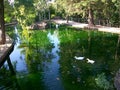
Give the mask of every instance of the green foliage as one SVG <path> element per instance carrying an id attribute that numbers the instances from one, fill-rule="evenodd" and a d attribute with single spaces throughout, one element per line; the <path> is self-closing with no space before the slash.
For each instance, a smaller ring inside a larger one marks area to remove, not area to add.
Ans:
<path id="1" fill-rule="evenodd" d="M 25 60 L 25 63 L 22 64 L 27 68 L 26 70 L 22 72 L 21 70 L 17 72 L 17 79 L 18 83 L 23 90 L 32 89 L 36 89 L 46 87 L 41 85 L 45 84 L 42 81 L 45 79 L 41 75 L 46 75 L 49 71 L 50 70 L 51 72 L 51 67 L 48 67 L 50 65 L 54 63 L 55 67 L 57 65 L 61 66 L 57 69 L 59 72 L 60 77 L 59 79 L 63 86 L 65 90 L 114 90 L 113 82 L 114 76 L 117 70 L 119 69 L 120 59 L 119 55 L 118 54 L 118 59 L 115 60 L 114 58 L 116 50 L 116 45 L 118 41 L 117 41 L 119 37 L 118 36 L 113 34 L 100 32 L 96 31 L 84 30 L 84 31 L 80 29 L 78 30 L 69 27 L 61 26 L 63 28 L 58 28 L 60 29 L 54 32 L 59 32 L 59 37 L 60 41 L 59 48 L 59 52 L 55 52 L 59 57 L 59 61 L 55 63 L 53 60 L 56 60 L 56 57 L 53 52 L 55 48 L 54 46 L 53 48 L 47 36 L 48 32 L 54 33 L 53 32 L 55 31 L 51 30 L 46 30 L 40 31 L 42 30 L 30 31 L 28 39 L 26 39 L 27 37 L 22 39 L 19 47 L 21 54 Z M 5 86 L 5 82 L 4 84 L 3 81 L 7 82 L 8 81 L 5 77 L 4 73 L 4 69 L 3 71 L 3 75 L 0 73 L 2 75 L 0 79 L 1 80 L 0 84 Z M 83 61 L 77 60 L 73 57 L 75 56 L 84 56 L 85 58 Z M 94 64 L 87 63 L 86 57 L 95 60 Z M 18 55 L 16 59 L 21 60 Z M 25 35 L 27 36 L 27 32 L 26 30 Z M 10 89 L 13 89 L 13 86 L 11 86 Z M 26 40 L 28 40 L 29 38 L 29 42 L 25 41 Z M 19 62 L 16 62 L 17 64 L 18 66 Z M 13 81 L 13 84 L 17 83 Z M 52 70 L 53 71 L 54 69 L 54 65 Z M 9 72 L 7 70 L 6 74 Z M 15 49 L 19 50 L 19 49 L 15 48 Z M 48 71 L 46 74 L 46 70 Z M 120 51 L 119 48 L 118 51 Z M 47 65 L 48 68 L 46 68 Z M 19 67 L 16 68 L 19 69 Z M 9 84 L 12 85 L 12 83 Z M 21 66 L 21 61 L 20 64 Z"/>
<path id="2" fill-rule="evenodd" d="M 31 44 L 35 44 L 35 43 L 37 44 L 42 48 L 48 47 L 46 46 L 50 44 L 50 43 L 47 37 L 45 36 L 47 36 L 47 32 L 41 31 L 36 31 L 34 32 L 33 32 L 30 38 L 30 42 Z"/>
<path id="3" fill-rule="evenodd" d="M 113 85 L 111 84 L 112 80 L 111 77 L 111 73 L 107 73 L 110 72 L 112 69 L 114 72 L 113 67 L 111 69 L 110 66 L 114 66 L 113 64 L 114 60 L 111 58 L 115 56 L 114 55 L 115 49 L 111 48 L 111 46 L 117 47 L 115 43 L 118 37 L 108 33 L 103 33 L 95 31 L 79 31 L 72 29 L 63 27 L 65 28 L 60 29 L 59 33 L 60 37 L 60 57 L 61 55 L 59 63 L 61 64 L 60 70 L 62 74 L 62 78 L 64 82 L 63 81 L 66 90 L 74 90 L 72 89 L 79 90 L 104 90 L 102 89 L 109 90 L 113 90 Z M 91 65 L 87 63 L 86 59 L 82 61 L 76 60 L 74 58 L 75 55 L 80 56 L 84 56 L 85 58 L 89 57 L 93 58 L 94 61 L 95 59 L 95 64 Z M 101 74 L 101 73 L 105 73 L 106 74 Z M 110 52 L 108 51 L 109 49 L 110 51 Z M 111 41 L 112 40 L 114 41 Z M 109 42 L 110 41 L 112 42 Z M 103 48 L 104 47 L 106 48 Z M 112 52 L 114 53 L 111 53 Z"/>
<path id="4" fill-rule="evenodd" d="M 15 2 L 14 7 L 9 5 L 8 1 L 6 0 L 5 1 L 5 21 L 7 22 L 11 22 L 17 19 L 17 20 L 23 29 L 27 29 L 27 27 L 36 21 L 41 21 L 47 19 L 49 19 L 51 16 L 53 19 L 53 14 L 55 18 L 55 16 L 59 16 L 63 18 L 67 18 L 69 16 L 81 16 L 83 18 L 89 18 L 88 15 L 88 11 L 90 8 L 93 12 L 93 17 L 91 17 L 95 20 L 108 20 L 111 25 L 114 26 L 119 26 L 120 24 L 120 5 L 120 1 L 118 0 L 56 0 L 54 4 L 52 4 L 45 0 L 25 0 L 27 1 L 21 0 L 15 0 Z M 49 15 L 50 14 L 52 15 Z"/>
<path id="5" fill-rule="evenodd" d="M 33 2 L 32 0 L 26 0 L 28 1 L 20 0 L 15 1 L 17 0 L 15 0 L 14 6 L 10 6 L 8 2 L 8 1 L 5 0 L 5 21 L 8 22 L 14 22 L 12 21 L 17 20 L 20 25 L 21 25 L 22 29 L 27 29 L 27 25 L 28 26 L 34 22 L 35 14 L 36 14 L 34 9 Z"/>
<path id="6" fill-rule="evenodd" d="M 116 0 L 112 0 L 112 2 L 116 2 Z"/>
<path id="7" fill-rule="evenodd" d="M 9 5 L 8 1 L 4 0 L 6 1 L 4 1 L 5 3 L 4 7 L 5 5 L 5 11 L 3 12 L 5 12 L 4 16 L 5 20 L 6 23 L 11 22 L 14 20 L 14 15 L 15 17 L 14 12 L 14 10 L 12 6 Z"/>
<path id="8" fill-rule="evenodd" d="M 18 76 L 18 82 L 22 89 L 23 90 L 28 90 L 32 89 L 33 90 L 37 90 L 39 88 L 43 90 L 43 85 L 42 78 L 42 74 L 40 73 L 37 73 L 33 74 L 25 75 L 25 76 L 21 78 L 22 77 Z M 23 83 L 23 81 L 24 81 L 24 82 Z"/>
<path id="9" fill-rule="evenodd" d="M 23 30 L 22 35 L 23 42 L 29 42 L 30 37 L 29 36 L 29 31 L 27 30 Z"/>
<path id="10" fill-rule="evenodd" d="M 28 26 L 32 23 L 34 22 L 35 15 L 34 8 L 32 7 L 28 7 L 24 5 L 21 5 L 17 6 L 16 4 L 15 11 L 16 18 L 19 23 L 22 27 L 22 29 L 27 29 L 27 25 Z"/>
<path id="11" fill-rule="evenodd" d="M 93 12 L 93 17 L 91 17 L 95 19 L 93 20 L 107 20 L 111 21 L 109 23 L 113 26 L 119 26 L 119 22 L 120 24 L 119 19 L 120 19 L 118 16 L 118 20 L 115 19 L 117 13 L 117 15 L 120 16 L 119 13 L 120 9 L 119 11 L 120 2 L 116 0 L 70 0 L 72 1 L 64 0 L 56 0 L 56 5 L 57 7 L 58 5 L 57 10 L 65 11 L 66 16 L 71 16 L 77 14 L 75 15 L 80 15 L 84 18 L 89 18 L 88 15 L 88 11 L 90 8 Z"/>
<path id="12" fill-rule="evenodd" d="M 105 74 L 104 73 L 97 75 L 97 78 L 95 79 L 96 83 L 99 87 L 104 89 L 107 90 L 112 88 L 111 84 L 110 83 L 106 78 Z"/>

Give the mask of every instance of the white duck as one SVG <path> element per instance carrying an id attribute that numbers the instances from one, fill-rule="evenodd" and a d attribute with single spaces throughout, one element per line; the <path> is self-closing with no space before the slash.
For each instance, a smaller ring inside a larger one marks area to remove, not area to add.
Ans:
<path id="1" fill-rule="evenodd" d="M 90 63 L 92 64 L 96 61 L 92 60 L 89 60 L 91 59 L 87 58 L 87 63 Z"/>
<path id="2" fill-rule="evenodd" d="M 85 58 L 83 57 L 79 57 L 75 56 L 74 58 L 77 60 L 83 60 Z"/>

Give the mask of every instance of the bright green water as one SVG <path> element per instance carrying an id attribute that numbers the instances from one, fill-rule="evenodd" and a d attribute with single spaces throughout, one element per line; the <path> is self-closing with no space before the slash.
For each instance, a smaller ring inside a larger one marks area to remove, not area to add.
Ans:
<path id="1" fill-rule="evenodd" d="M 120 66 L 120 46 L 119 44 L 120 40 L 120 36 L 108 33 L 99 32 L 95 31 L 87 31 L 69 30 L 65 29 L 63 30 L 39 31 L 35 31 L 28 34 L 25 30 L 22 40 L 19 40 L 19 38 L 16 38 L 16 44 L 13 52 L 11 53 L 10 58 L 14 69 L 16 74 L 12 76 L 10 70 L 6 64 L 1 68 L 0 75 L 0 89 L 7 90 L 61 90 L 115 90 L 115 86 L 114 85 L 115 81 L 114 79 L 118 70 L 119 70 Z M 80 57 L 84 57 L 84 60 L 77 60 L 74 58 L 75 56 Z M 96 61 L 93 63 L 89 63 L 87 62 L 87 58 L 92 59 L 90 60 Z"/>

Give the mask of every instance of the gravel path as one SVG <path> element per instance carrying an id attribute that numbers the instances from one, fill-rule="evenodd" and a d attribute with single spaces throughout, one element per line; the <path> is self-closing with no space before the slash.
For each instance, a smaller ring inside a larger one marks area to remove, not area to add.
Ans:
<path id="1" fill-rule="evenodd" d="M 93 27 L 89 27 L 88 24 L 75 22 L 74 21 L 70 21 L 67 23 L 67 21 L 65 20 L 52 20 L 56 23 L 61 24 L 68 24 L 71 25 L 72 27 L 81 28 L 85 28 L 94 29 L 99 31 L 108 32 L 119 34 L 120 34 L 120 28 L 113 27 L 109 27 L 105 26 L 97 25 Z"/>

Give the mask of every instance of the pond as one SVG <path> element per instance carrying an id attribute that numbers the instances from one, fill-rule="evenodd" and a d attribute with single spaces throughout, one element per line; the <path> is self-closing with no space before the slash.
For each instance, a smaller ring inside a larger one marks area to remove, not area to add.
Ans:
<path id="1" fill-rule="evenodd" d="M 13 51 L 10 56 L 10 59 L 15 73 L 11 75 L 11 68 L 10 70 L 7 63 L 3 64 L 5 65 L 1 68 L 0 75 L 0 90 L 116 90 L 117 85 L 119 86 L 115 79 L 120 77 L 116 76 L 118 71 L 119 71 L 120 65 L 120 36 L 115 34 L 86 30 L 81 30 L 65 29 L 65 28 L 57 30 L 40 30 L 32 31 L 29 33 L 25 30 L 24 29 L 23 35 L 19 35 L 16 28 L 15 27 L 16 33 L 16 37 L 15 41 L 16 43 Z"/>

